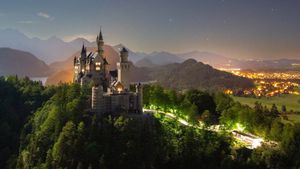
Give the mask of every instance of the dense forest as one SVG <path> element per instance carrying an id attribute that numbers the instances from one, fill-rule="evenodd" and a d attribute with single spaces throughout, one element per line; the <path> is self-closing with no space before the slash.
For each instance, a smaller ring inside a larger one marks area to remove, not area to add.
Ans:
<path id="1" fill-rule="evenodd" d="M 50 98 L 54 93 L 54 88 L 50 87 L 46 88 L 39 83 L 30 81 L 29 78 L 20 79 L 14 76 L 11 76 L 6 78 L 0 76 L 0 168 L 4 168 L 7 163 L 12 163 L 16 157 L 18 153 L 20 141 L 20 138 L 23 127 L 27 122 L 30 116 Z"/>
<path id="2" fill-rule="evenodd" d="M 214 124 L 222 124 L 226 129 L 219 133 L 199 128 L 183 126 L 176 121 L 159 114 L 132 115 L 124 113 L 117 116 L 99 116 L 89 111 L 89 99 L 90 87 L 86 86 L 82 87 L 76 84 L 61 84 L 57 86 L 43 87 L 41 83 L 31 81 L 27 78 L 8 77 L 0 79 L 0 168 L 11 168 L 26 169 L 33 168 L 58 169 L 62 168 L 79 169 L 96 169 L 100 168 L 115 169 L 123 168 L 138 169 L 182 169 L 203 168 L 207 169 L 220 168 L 228 169 L 241 168 L 300 168 L 299 160 L 300 154 L 300 124 L 285 124 L 280 122 L 280 114 L 275 105 L 270 111 L 258 103 L 254 109 L 235 102 L 228 96 L 221 93 L 212 93 L 196 90 L 181 92 L 165 89 L 159 86 L 144 86 L 144 101 L 145 107 L 171 112 L 196 124 L 200 119 L 208 126 Z M 235 146 L 235 141 L 226 130 L 232 128 L 237 123 L 243 124 L 246 131 L 262 136 L 267 139 L 278 141 L 280 145 L 275 148 L 265 146 L 252 150 L 242 147 Z"/>

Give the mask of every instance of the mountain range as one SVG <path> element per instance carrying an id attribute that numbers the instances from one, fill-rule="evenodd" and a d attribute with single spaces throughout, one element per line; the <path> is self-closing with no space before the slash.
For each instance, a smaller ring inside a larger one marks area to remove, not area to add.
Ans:
<path id="1" fill-rule="evenodd" d="M 245 78 L 238 77 L 229 73 L 220 71 L 210 66 L 197 61 L 193 59 L 189 59 L 181 63 L 175 63 L 159 65 L 152 67 L 137 67 L 131 61 L 132 73 L 131 81 L 137 82 L 150 81 L 156 81 L 161 85 L 166 87 L 179 89 L 196 88 L 204 89 L 208 88 L 248 88 L 253 85 L 252 81 Z M 73 77 L 73 58 L 80 55 L 80 51 L 78 51 L 67 59 L 65 61 L 53 63 L 48 66 L 47 64 L 28 52 L 7 48 L 0 48 L 0 75 L 13 75 L 37 77 L 49 76 L 47 80 L 46 84 L 53 85 L 63 82 L 71 82 Z M 112 47 L 108 45 L 104 46 L 105 55 L 108 61 L 110 70 L 114 70 L 117 68 L 116 64 L 119 60 L 118 52 Z M 93 47 L 88 47 L 87 52 L 95 52 L 97 48 Z M 152 54 L 154 58 L 159 56 Z"/>
<path id="2" fill-rule="evenodd" d="M 185 60 L 191 58 L 203 63 L 211 65 L 215 68 L 230 69 L 234 68 L 258 70 L 267 69 L 300 70 L 300 60 L 283 59 L 271 60 L 250 60 L 236 59 L 210 52 L 196 51 L 182 53 L 158 52 L 147 53 L 139 52 L 135 52 L 129 49 L 128 48 L 131 60 L 137 67 L 153 67 L 173 63 L 181 63 Z M 7 29 L 1 30 L 0 28 L 0 47 L 6 47 L 29 52 L 36 56 L 39 59 L 44 61 L 45 63 L 50 64 L 60 62 L 66 60 L 80 49 L 83 44 L 88 47 L 96 47 L 96 42 L 90 42 L 83 38 L 78 38 L 70 42 L 66 42 L 57 37 L 53 36 L 48 39 L 44 40 L 37 38 L 30 38 L 24 34 L 14 29 Z M 120 45 L 110 46 L 117 51 L 125 45 L 119 44 Z"/>
<path id="3" fill-rule="evenodd" d="M 129 52 L 129 58 L 132 63 L 132 71 L 134 72 L 131 81 L 156 81 L 162 85 L 167 87 L 184 89 L 185 88 L 207 88 L 208 85 L 211 88 L 247 88 L 253 85 L 251 81 L 247 79 L 238 77 L 214 68 L 226 68 L 261 69 L 269 69 L 299 70 L 300 61 L 296 60 L 283 59 L 279 60 L 241 60 L 229 58 L 215 53 L 195 51 L 185 53 L 175 54 L 167 52 L 155 52 L 149 53 L 135 52 L 127 48 Z M 96 52 L 95 42 L 90 42 L 82 38 L 76 39 L 70 42 L 65 42 L 57 37 L 53 37 L 46 40 L 42 40 L 37 38 L 30 38 L 15 30 L 8 29 L 6 30 L 0 30 L 0 47 L 3 46 L 0 50 L 0 75 L 15 75 L 35 77 L 48 77 L 46 84 L 56 84 L 60 82 L 71 82 L 73 77 L 73 58 L 80 55 L 80 50 L 83 44 L 87 46 L 88 52 Z M 110 70 L 116 70 L 116 64 L 119 60 L 119 50 L 125 46 L 121 44 L 115 46 L 105 45 L 104 49 L 109 65 Z M 4 47 L 7 46 L 12 48 Z"/>
<path id="4" fill-rule="evenodd" d="M 5 30 L 0 30 L 0 47 L 7 47 L 20 50 L 27 51 L 38 57 L 40 59 L 44 61 L 48 64 L 56 61 L 60 61 L 64 60 L 68 57 L 74 53 L 81 47 L 83 43 L 87 46 L 95 46 L 95 44 L 88 41 L 82 38 L 79 38 L 74 40 L 70 42 L 65 42 L 62 40 L 54 36 L 49 38 L 49 39 L 44 40 L 37 38 L 30 38 L 22 33 L 16 30 L 12 29 L 3 29 Z"/>

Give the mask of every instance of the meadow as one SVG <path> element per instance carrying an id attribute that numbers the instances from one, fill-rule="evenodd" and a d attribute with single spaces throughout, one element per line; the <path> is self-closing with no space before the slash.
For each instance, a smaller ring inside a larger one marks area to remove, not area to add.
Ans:
<path id="1" fill-rule="evenodd" d="M 278 108 L 278 110 L 281 110 L 281 108 L 284 104 L 285 105 L 288 111 L 300 112 L 300 96 L 298 95 L 279 95 L 281 96 L 269 97 L 256 98 L 246 97 L 240 97 L 234 96 L 232 97 L 235 101 L 239 101 L 240 103 L 250 105 L 248 106 L 253 107 L 256 101 L 261 103 L 269 108 L 271 108 L 274 103 Z"/>

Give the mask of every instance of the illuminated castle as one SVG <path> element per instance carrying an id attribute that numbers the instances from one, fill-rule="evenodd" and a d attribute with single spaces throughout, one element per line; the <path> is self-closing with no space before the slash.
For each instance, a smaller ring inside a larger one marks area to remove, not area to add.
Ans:
<path id="1" fill-rule="evenodd" d="M 120 52 L 120 62 L 117 63 L 117 71 L 109 71 L 107 67 L 108 63 L 104 54 L 104 49 L 103 51 L 104 43 L 103 38 L 101 30 L 96 39 L 97 44 L 98 48 L 97 52 L 90 52 L 87 56 L 87 51 L 83 44 L 80 57 L 74 57 L 74 83 L 78 83 L 82 85 L 93 84 L 92 93 L 91 103 L 91 107 L 92 111 L 101 114 L 124 112 L 131 113 L 142 113 L 143 102 L 142 99 L 142 88 L 141 84 L 135 84 L 135 92 L 132 92 L 129 90 L 130 86 L 131 62 L 128 61 L 128 51 L 124 47 Z"/>

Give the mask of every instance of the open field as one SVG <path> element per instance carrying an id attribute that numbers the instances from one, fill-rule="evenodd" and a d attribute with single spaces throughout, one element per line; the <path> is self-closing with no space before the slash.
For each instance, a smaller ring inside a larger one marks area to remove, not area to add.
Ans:
<path id="1" fill-rule="evenodd" d="M 288 120 L 294 123 L 300 123 L 300 114 L 290 114 L 292 115 L 288 115 Z"/>
<path id="2" fill-rule="evenodd" d="M 278 110 L 281 110 L 282 105 L 285 105 L 288 111 L 292 111 L 291 110 L 295 111 L 300 112 L 300 96 L 298 95 L 280 95 L 282 96 L 268 97 L 257 98 L 239 97 L 233 96 L 232 98 L 236 101 L 238 101 L 243 104 L 246 104 L 252 107 L 253 107 L 255 102 L 257 101 L 265 105 L 269 108 L 274 104 L 278 107 Z M 300 120 L 300 115 L 299 117 L 299 122 Z"/>

